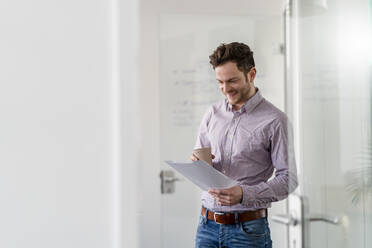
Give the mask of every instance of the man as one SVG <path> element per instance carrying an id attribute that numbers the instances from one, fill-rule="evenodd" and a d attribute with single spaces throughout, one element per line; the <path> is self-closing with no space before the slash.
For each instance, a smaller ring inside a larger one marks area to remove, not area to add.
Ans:
<path id="1" fill-rule="evenodd" d="M 200 127 L 195 148 L 208 147 L 212 148 L 213 167 L 240 183 L 236 186 L 228 189 L 212 189 L 202 194 L 202 210 L 196 236 L 196 247 L 214 247 L 218 248 L 225 247 L 231 248 L 240 247 L 272 247 L 267 217 L 267 208 L 271 207 L 271 202 L 278 201 L 286 198 L 297 186 L 297 178 L 292 143 L 288 136 L 288 121 L 286 115 L 262 97 L 260 90 L 254 86 L 256 72 L 253 53 L 249 47 L 242 43 L 233 42 L 229 44 L 221 44 L 209 58 L 215 72 L 221 92 L 226 96 L 225 100 L 211 106 L 203 118 Z M 192 153 L 191 160 L 198 160 L 196 156 Z M 275 170 L 275 177 L 269 180 Z"/>

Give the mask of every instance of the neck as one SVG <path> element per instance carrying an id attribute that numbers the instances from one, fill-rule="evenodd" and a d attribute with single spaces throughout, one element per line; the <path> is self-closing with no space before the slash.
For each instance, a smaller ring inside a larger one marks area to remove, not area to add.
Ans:
<path id="1" fill-rule="evenodd" d="M 257 90 L 255 86 L 252 84 L 250 89 L 247 95 L 247 100 L 245 101 L 247 101 L 256 94 Z"/>

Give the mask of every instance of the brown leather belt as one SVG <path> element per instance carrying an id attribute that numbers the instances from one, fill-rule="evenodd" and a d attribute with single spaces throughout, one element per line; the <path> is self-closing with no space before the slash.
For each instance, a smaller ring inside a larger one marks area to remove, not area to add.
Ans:
<path id="1" fill-rule="evenodd" d="M 211 212 L 213 211 L 208 210 L 208 217 L 207 215 L 208 220 L 211 220 L 217 222 L 215 223 L 224 224 L 236 224 L 235 219 L 235 213 Z M 267 215 L 267 209 L 258 209 L 258 210 L 239 213 L 238 214 L 238 221 L 240 222 L 244 222 L 253 220 L 266 217 Z M 201 211 L 201 215 L 204 216 L 206 212 L 206 208 L 202 207 Z"/>

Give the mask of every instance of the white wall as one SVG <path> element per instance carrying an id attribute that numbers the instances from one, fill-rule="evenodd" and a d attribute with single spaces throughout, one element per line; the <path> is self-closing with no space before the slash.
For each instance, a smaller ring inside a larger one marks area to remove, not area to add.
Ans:
<path id="1" fill-rule="evenodd" d="M 12 248 L 81 247 L 118 247 L 125 244 L 132 247 L 133 239 L 128 238 L 136 229 L 128 226 L 133 223 L 130 217 L 123 225 L 122 218 L 128 218 L 120 213 L 133 209 L 134 204 L 127 204 L 126 197 L 135 197 L 129 186 L 135 179 L 131 173 L 135 155 L 126 157 L 127 165 L 122 158 L 129 154 L 135 154 L 135 144 L 131 122 L 126 123 L 127 129 L 123 128 L 124 118 L 133 113 L 128 111 L 130 103 L 121 108 L 121 98 L 125 90 L 132 95 L 135 90 L 127 82 L 131 79 L 135 80 L 135 73 L 128 64 L 134 65 L 133 60 L 135 56 L 134 41 L 129 34 L 134 30 L 127 21 L 136 18 L 136 1 L 129 1 L 119 6 L 118 1 L 92 0 L 67 0 L 63 1 L 49 0 L 17 1 L 3 0 L 0 9 L 0 200 L 0 247 Z M 120 40 L 131 49 L 120 55 Z M 122 142 L 125 136 L 126 143 Z"/>

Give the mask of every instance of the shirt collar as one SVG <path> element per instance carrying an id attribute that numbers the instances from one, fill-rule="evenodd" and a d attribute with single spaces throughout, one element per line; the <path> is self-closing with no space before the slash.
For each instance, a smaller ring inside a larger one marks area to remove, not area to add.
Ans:
<path id="1" fill-rule="evenodd" d="M 260 92 L 258 88 L 255 89 L 257 90 L 256 93 L 252 97 L 248 99 L 240 109 L 241 110 L 235 111 L 241 113 L 245 112 L 249 113 L 251 111 L 264 99 Z M 234 112 L 233 111 L 232 105 L 227 101 L 229 100 L 225 99 L 226 111 L 230 112 Z"/>

